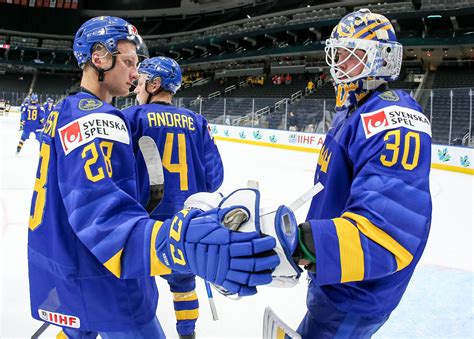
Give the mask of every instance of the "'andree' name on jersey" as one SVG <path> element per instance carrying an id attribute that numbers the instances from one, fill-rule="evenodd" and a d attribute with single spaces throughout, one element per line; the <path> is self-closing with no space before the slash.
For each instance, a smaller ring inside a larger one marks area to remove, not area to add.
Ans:
<path id="1" fill-rule="evenodd" d="M 191 131 L 195 130 L 194 122 L 194 118 L 190 116 L 183 114 L 178 113 L 162 112 L 148 112 L 147 114 L 149 127 L 174 127 L 185 128 Z"/>

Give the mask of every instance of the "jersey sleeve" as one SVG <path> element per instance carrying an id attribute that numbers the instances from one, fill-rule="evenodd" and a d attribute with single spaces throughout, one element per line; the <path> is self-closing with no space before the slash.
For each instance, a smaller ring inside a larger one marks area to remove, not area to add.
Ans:
<path id="1" fill-rule="evenodd" d="M 57 166 L 59 187 L 70 225 L 79 239 L 94 255 L 100 262 L 116 276 L 125 279 L 170 273 L 168 269 L 158 261 L 155 251 L 155 237 L 163 223 L 149 219 L 142 206 L 136 202 L 136 188 L 135 170 L 128 126 L 121 116 L 108 112 L 88 114 L 60 126 L 56 135 Z"/>
<path id="2" fill-rule="evenodd" d="M 316 256 L 316 278 L 319 285 L 368 280 L 387 276 L 403 269 L 419 258 L 426 242 L 431 218 L 431 199 L 429 189 L 429 176 L 431 160 L 431 140 L 430 131 L 425 128 L 417 129 L 402 123 L 391 128 L 369 135 L 364 127 L 363 121 L 359 120 L 346 152 L 353 166 L 353 176 L 349 198 L 343 211 L 338 218 L 326 220 L 310 220 L 314 236 Z"/>
<path id="3" fill-rule="evenodd" d="M 26 120 L 27 114 L 27 107 L 26 105 L 21 108 L 21 112 L 20 125 L 24 125 Z"/>
<path id="4" fill-rule="evenodd" d="M 46 117 L 46 108 L 43 106 L 39 106 L 38 115 L 38 121 L 41 126 L 42 126 Z"/>
<path id="5" fill-rule="evenodd" d="M 203 117 L 203 130 L 204 150 L 204 154 L 206 173 L 206 184 L 208 192 L 213 192 L 217 190 L 221 185 L 223 181 L 224 173 L 224 169 L 219 151 L 217 147 L 213 138 L 211 137 L 207 121 Z"/>

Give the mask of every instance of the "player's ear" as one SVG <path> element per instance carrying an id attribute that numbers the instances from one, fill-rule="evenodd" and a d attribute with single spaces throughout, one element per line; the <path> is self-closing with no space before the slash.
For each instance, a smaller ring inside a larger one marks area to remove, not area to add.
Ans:
<path id="1" fill-rule="evenodd" d="M 161 83 L 161 79 L 158 77 L 154 79 L 152 83 L 152 92 L 158 91 L 159 87 L 160 89 Z"/>
<path id="2" fill-rule="evenodd" d="M 110 54 L 102 45 L 98 44 L 99 45 L 96 45 L 93 52 L 92 53 L 91 57 L 91 61 L 96 67 L 101 68 L 108 68 L 109 60 L 110 58 L 111 60 Z"/>

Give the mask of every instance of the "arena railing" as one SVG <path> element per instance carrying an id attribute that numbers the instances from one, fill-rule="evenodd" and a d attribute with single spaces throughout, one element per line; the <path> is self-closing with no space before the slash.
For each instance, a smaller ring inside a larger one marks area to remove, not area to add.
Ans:
<path id="1" fill-rule="evenodd" d="M 304 95 L 292 101 L 287 98 L 253 98 L 225 97 L 209 98 L 182 97 L 173 99 L 173 104 L 184 107 L 204 116 L 211 123 L 231 125 L 235 123 L 242 126 L 322 133 L 326 133 L 334 115 L 335 99 L 316 99 Z M 473 88 L 457 88 L 453 89 L 440 89 L 422 90 L 419 100 L 425 115 L 431 123 L 433 143 L 452 145 L 463 145 L 468 146 L 473 144 Z M 22 92 L 0 91 L 0 99 L 14 107 L 20 105 L 28 93 Z M 136 104 L 134 97 L 118 98 L 115 103 L 118 108 L 122 108 Z M 64 96 L 57 94 L 39 93 L 39 100 L 42 104 L 48 96 L 52 97 L 56 102 Z M 409 88 L 408 93 L 412 92 Z"/>

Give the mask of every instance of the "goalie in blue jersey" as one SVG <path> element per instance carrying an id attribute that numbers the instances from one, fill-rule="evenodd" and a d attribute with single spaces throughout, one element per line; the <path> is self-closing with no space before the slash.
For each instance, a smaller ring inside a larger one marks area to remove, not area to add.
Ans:
<path id="1" fill-rule="evenodd" d="M 420 105 L 405 91 L 389 89 L 388 82 L 398 79 L 402 61 L 402 45 L 398 43 L 392 25 L 388 19 L 367 9 L 361 9 L 344 17 L 333 30 L 326 44 L 326 58 L 336 89 L 336 113 L 321 150 L 314 180 L 323 184 L 326 188 L 312 200 L 306 223 L 299 226 L 300 239 L 298 255 L 300 263 L 306 264 L 310 279 L 307 297 L 307 312 L 298 329 L 303 338 L 369 338 L 385 323 L 400 301 L 425 247 L 430 229 L 432 206 L 429 185 L 431 157 L 431 126 Z"/>
<path id="2" fill-rule="evenodd" d="M 181 86 L 182 77 L 180 67 L 173 59 L 165 57 L 154 57 L 141 62 L 138 69 L 139 77 L 135 91 L 139 105 L 122 111 L 129 120 L 133 146 L 137 161 L 140 202 L 148 211 L 153 219 L 164 221 L 183 209 L 184 203 L 189 196 L 198 192 L 214 192 L 221 186 L 223 178 L 223 168 L 220 155 L 208 129 L 208 124 L 205 118 L 187 109 L 173 106 L 172 98 Z M 173 295 L 177 323 L 176 328 L 181 338 L 193 338 L 199 308 L 198 299 L 195 290 L 195 278 L 194 274 L 178 273 L 161 276 L 168 281 Z M 150 146 L 155 148 L 163 160 L 155 165 L 146 154 Z M 153 173 L 148 172 L 163 171 L 162 188 L 153 182 Z M 143 143 L 146 138 L 151 138 L 151 146 Z"/>
<path id="3" fill-rule="evenodd" d="M 223 226 L 227 217 L 239 212 L 240 202 L 235 200 L 233 205 L 223 205 L 205 212 L 200 209 L 184 209 L 163 222 L 150 219 L 147 212 L 139 203 L 136 165 L 129 125 L 124 114 L 110 104 L 113 97 L 127 95 L 131 84 L 138 78 L 137 67 L 144 45 L 135 27 L 122 19 L 114 17 L 96 17 L 85 22 L 76 33 L 73 45 L 74 54 L 82 71 L 81 90 L 61 101 L 48 116 L 45 124 L 29 219 L 28 254 L 31 315 L 36 319 L 62 327 L 65 336 L 72 338 L 95 338 L 98 333 L 104 338 L 165 338 L 156 315 L 158 296 L 154 276 L 174 271 L 195 274 L 240 295 L 249 295 L 257 293 L 256 286 L 271 283 L 271 270 L 279 265 L 280 260 L 273 250 L 277 244 L 275 238 L 255 232 L 234 232 Z M 254 210 L 243 210 L 246 220 L 255 217 Z"/>
<path id="4" fill-rule="evenodd" d="M 314 179 L 315 187 L 325 187 L 313 198 L 305 223 L 299 225 L 296 240 L 291 228 L 277 228 L 284 224 L 261 222 L 252 226 L 248 223 L 236 229 L 244 231 L 257 231 L 275 236 L 278 240 L 276 249 L 282 263 L 272 272 L 273 279 L 271 285 L 292 287 L 299 278 L 301 271 L 298 264 L 307 268 L 310 279 L 307 296 L 307 312 L 297 331 L 303 339 L 336 338 L 369 338 L 385 323 L 400 301 L 425 247 L 430 229 L 432 208 L 429 181 L 431 158 L 431 126 L 420 105 L 407 92 L 389 89 L 388 83 L 398 78 L 402 62 L 402 45 L 397 42 L 393 27 L 388 19 L 367 9 L 362 9 L 345 16 L 333 30 L 326 44 L 326 59 L 336 86 L 336 113 L 320 153 Z M 280 338 L 286 329 L 277 318 L 266 316 L 264 338 Z M 293 336 L 294 331 L 288 330 L 285 334 Z"/>

